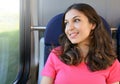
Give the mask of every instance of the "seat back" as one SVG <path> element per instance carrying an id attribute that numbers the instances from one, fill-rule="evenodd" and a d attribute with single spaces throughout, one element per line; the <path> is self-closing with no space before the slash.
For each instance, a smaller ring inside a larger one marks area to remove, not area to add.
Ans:
<path id="1" fill-rule="evenodd" d="M 118 59 L 120 62 L 120 26 L 119 26 L 116 32 L 116 36 L 117 44 L 117 51 Z"/>
<path id="2" fill-rule="evenodd" d="M 109 35 L 112 37 L 111 29 L 109 24 L 108 23 L 104 18 L 100 16 L 106 29 Z"/>
<path id="3" fill-rule="evenodd" d="M 45 34 L 44 32 L 45 43 L 45 47 L 44 51 L 45 49 L 44 54 L 44 65 L 47 59 L 51 49 L 53 45 L 55 46 L 59 46 L 58 38 L 59 36 L 62 32 L 62 23 L 63 13 L 62 13 L 60 14 L 59 14 L 52 18 L 48 23 L 46 27 Z M 105 24 L 105 27 L 109 34 L 111 35 L 111 32 L 110 27 L 107 21 L 102 17 L 101 16 L 104 26 Z"/>
<path id="4" fill-rule="evenodd" d="M 59 14 L 53 17 L 48 23 L 46 27 L 46 29 L 44 35 L 45 41 L 44 39 L 45 46 L 44 50 L 45 48 L 44 57 L 44 63 L 45 63 L 47 59 L 49 54 L 52 47 L 52 46 L 56 47 L 54 46 L 59 46 L 59 44 L 58 40 L 59 36 L 62 32 L 62 21 L 63 13 Z"/>

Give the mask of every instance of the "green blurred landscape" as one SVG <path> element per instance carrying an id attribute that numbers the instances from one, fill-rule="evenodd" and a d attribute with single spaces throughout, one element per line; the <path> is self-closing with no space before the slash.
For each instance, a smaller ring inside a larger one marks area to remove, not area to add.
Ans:
<path id="1" fill-rule="evenodd" d="M 0 13 L 0 62 L 2 65 L 0 67 L 2 67 L 2 69 L 0 69 L 0 72 L 0 74 L 4 74 L 2 75 L 0 75 L 0 79 L 1 77 L 0 81 L 0 84 L 12 84 L 16 77 L 18 72 L 19 62 L 19 37 L 20 39 L 19 35 L 20 37 L 19 33 L 20 35 L 19 30 L 19 14 L 15 13 L 11 13 L 7 12 L 9 13 Z M 1 72 L 1 71 L 3 71 L 5 72 Z"/>

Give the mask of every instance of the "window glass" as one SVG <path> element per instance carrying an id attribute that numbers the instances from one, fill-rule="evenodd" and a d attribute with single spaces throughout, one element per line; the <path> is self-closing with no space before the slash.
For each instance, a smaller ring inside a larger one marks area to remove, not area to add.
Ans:
<path id="1" fill-rule="evenodd" d="M 12 84 L 16 77 L 18 72 L 19 58 L 19 40 L 20 36 L 19 31 L 20 31 L 19 26 L 19 18 L 20 20 L 19 14 L 20 10 L 19 9 L 20 1 L 18 0 L 0 0 L 0 84 Z"/>

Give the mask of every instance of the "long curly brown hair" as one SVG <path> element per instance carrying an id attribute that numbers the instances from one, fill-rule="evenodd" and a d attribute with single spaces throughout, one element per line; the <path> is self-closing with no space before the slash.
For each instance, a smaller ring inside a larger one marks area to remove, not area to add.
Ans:
<path id="1" fill-rule="evenodd" d="M 92 71 L 102 70 L 107 68 L 107 67 L 111 66 L 115 59 L 117 58 L 116 55 L 113 44 L 112 43 L 112 39 L 106 30 L 104 25 L 101 19 L 101 18 L 94 9 L 94 8 L 87 4 L 81 3 L 77 3 L 72 5 L 65 11 L 63 19 L 63 34 L 60 35 L 59 41 L 61 46 L 61 50 L 62 52 L 59 57 L 61 61 L 62 61 L 66 64 L 71 65 L 76 65 L 80 64 L 82 60 L 85 59 L 85 61 L 89 69 Z M 66 13 L 70 10 L 73 9 L 77 10 L 81 12 L 88 18 L 89 22 L 96 25 L 95 29 L 91 31 L 90 36 L 91 40 L 90 41 L 89 50 L 87 55 L 86 58 L 83 58 L 81 54 L 79 53 L 81 52 L 78 48 L 77 44 L 72 44 L 67 37 L 65 33 L 65 27 L 64 20 Z"/>

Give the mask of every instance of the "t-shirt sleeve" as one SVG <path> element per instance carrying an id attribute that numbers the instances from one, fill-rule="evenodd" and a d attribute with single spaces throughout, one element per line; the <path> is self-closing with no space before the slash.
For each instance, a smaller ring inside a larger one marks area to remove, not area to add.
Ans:
<path id="1" fill-rule="evenodd" d="M 110 69 L 109 75 L 107 79 L 108 84 L 112 84 L 112 83 L 120 81 L 120 63 L 117 59 L 113 64 Z"/>
<path id="2" fill-rule="evenodd" d="M 54 52 L 51 51 L 51 53 L 49 55 L 45 65 L 41 73 L 43 75 L 41 76 L 45 76 L 52 77 L 54 79 L 56 75 L 55 64 L 56 59 L 54 58 L 56 57 Z"/>

